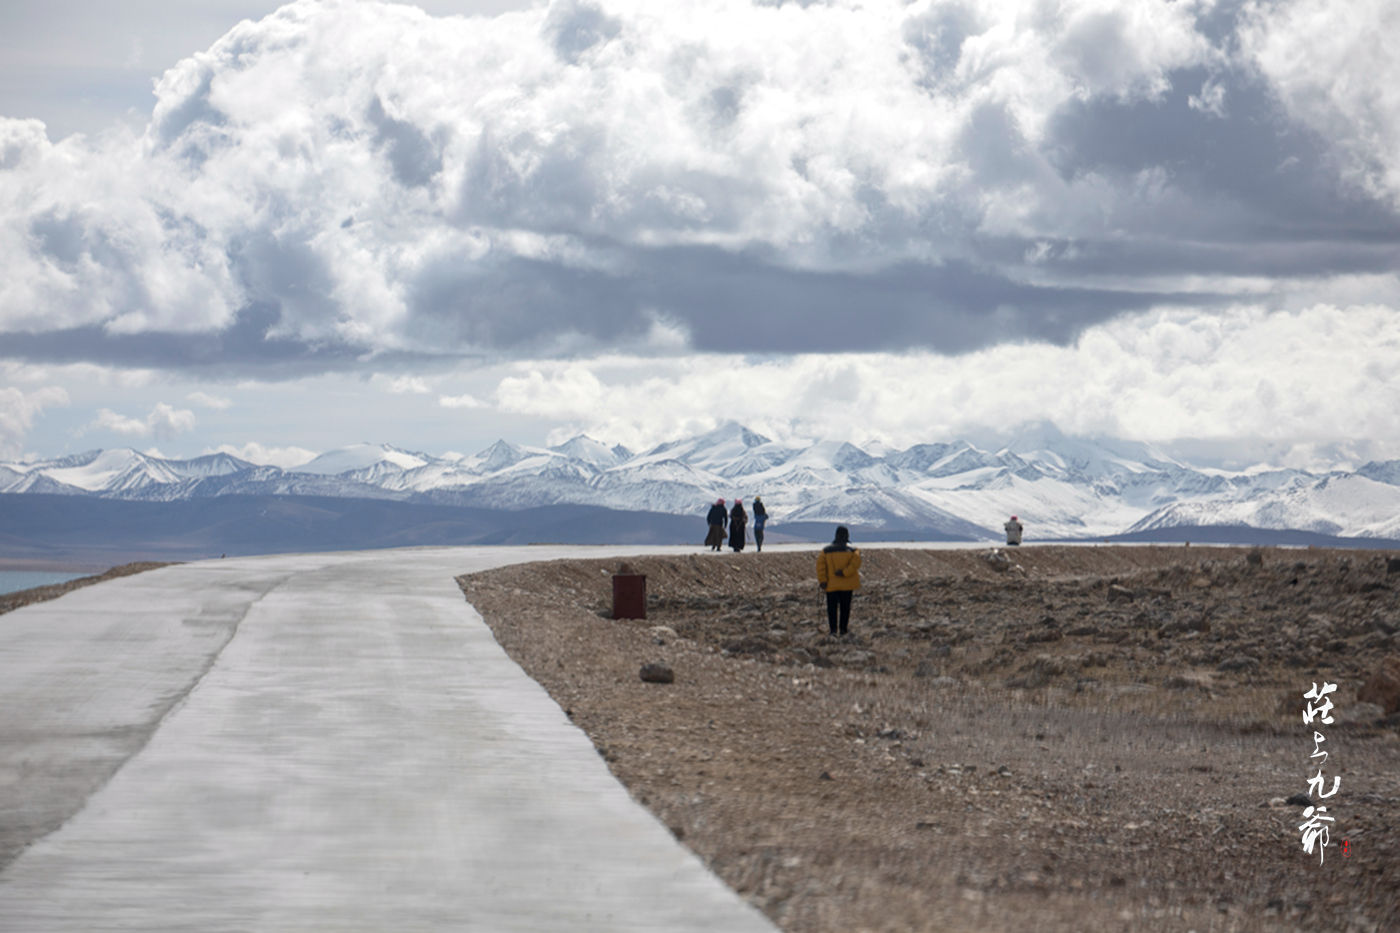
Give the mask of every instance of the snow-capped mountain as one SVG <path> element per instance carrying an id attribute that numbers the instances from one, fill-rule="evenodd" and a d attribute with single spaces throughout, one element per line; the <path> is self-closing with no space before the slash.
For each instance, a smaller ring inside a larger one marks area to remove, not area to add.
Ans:
<path id="1" fill-rule="evenodd" d="M 1349 537 L 1400 538 L 1400 461 L 1366 464 L 1355 471 L 1318 474 L 1260 466 L 1238 473 L 1194 467 L 1142 443 L 1066 437 L 1049 424 L 1033 426 L 996 451 L 961 441 L 932 441 L 900 450 L 860 446 L 838 439 L 793 446 L 779 443 L 732 422 L 713 431 L 637 453 L 583 436 L 550 448 L 498 442 L 471 457 L 443 458 L 380 444 L 363 444 L 328 452 L 293 470 L 257 465 L 224 454 L 170 461 L 125 449 L 97 451 L 46 461 L 0 463 L 0 493 L 40 493 L 150 501 L 173 501 L 233 495 L 321 496 L 389 500 L 510 510 L 567 504 L 701 517 L 711 501 L 763 496 L 775 528 L 785 523 L 839 523 L 972 540 L 995 538 L 1008 515 L 1018 514 L 1032 538 L 1095 538 L 1185 526 L 1236 525 Z"/>

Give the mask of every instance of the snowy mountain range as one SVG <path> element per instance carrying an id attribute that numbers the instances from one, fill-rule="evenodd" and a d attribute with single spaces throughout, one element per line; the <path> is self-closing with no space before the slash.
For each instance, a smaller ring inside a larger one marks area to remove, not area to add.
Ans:
<path id="1" fill-rule="evenodd" d="M 763 496 L 774 530 L 786 524 L 840 523 L 956 539 L 993 540 L 1009 514 L 1018 514 L 1032 539 L 1094 538 L 1200 526 L 1242 526 L 1344 537 L 1400 539 L 1400 461 L 1370 462 L 1356 470 L 1319 473 L 1261 467 L 1237 472 L 1195 467 L 1140 443 L 1067 437 L 1050 425 L 1039 425 L 998 450 L 984 450 L 965 442 L 919 444 L 902 450 L 872 452 L 838 439 L 790 447 L 732 422 L 708 433 L 638 453 L 581 436 L 554 447 L 519 446 L 500 441 L 471 457 L 445 458 L 368 443 L 325 453 L 294 469 L 257 465 L 223 453 L 171 461 L 125 449 L 99 450 L 46 461 L 0 463 L 0 493 L 84 496 L 152 502 L 171 502 L 229 496 L 308 496 L 384 500 L 502 510 L 574 505 L 699 517 L 716 498 Z"/>

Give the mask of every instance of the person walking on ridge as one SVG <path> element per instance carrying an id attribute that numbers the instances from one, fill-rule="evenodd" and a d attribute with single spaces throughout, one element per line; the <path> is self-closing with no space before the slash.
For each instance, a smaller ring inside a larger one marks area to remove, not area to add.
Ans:
<path id="1" fill-rule="evenodd" d="M 1006 542 L 1008 546 L 1020 546 L 1022 539 L 1023 527 L 1015 514 L 1003 525 L 1006 533 Z"/>
<path id="2" fill-rule="evenodd" d="M 708 533 L 704 544 L 712 551 L 719 552 L 724 544 L 727 516 L 724 499 L 720 498 L 710 507 L 707 517 Z"/>
<path id="3" fill-rule="evenodd" d="M 767 511 L 760 496 L 755 496 L 753 505 L 754 527 L 753 533 L 757 552 L 761 552 L 764 539 L 764 531 L 767 518 Z"/>
<path id="4" fill-rule="evenodd" d="M 819 587 L 826 595 L 826 602 L 830 636 L 847 635 L 853 592 L 860 587 L 859 569 L 861 564 L 860 551 L 849 546 L 849 530 L 844 526 L 838 526 L 835 531 L 834 540 L 819 553 L 817 563 L 817 575 Z"/>
<path id="5" fill-rule="evenodd" d="M 736 499 L 729 516 L 729 524 L 730 530 L 729 543 L 734 552 L 738 553 L 743 550 L 746 540 L 746 528 L 748 516 L 742 504 L 742 499 Z"/>

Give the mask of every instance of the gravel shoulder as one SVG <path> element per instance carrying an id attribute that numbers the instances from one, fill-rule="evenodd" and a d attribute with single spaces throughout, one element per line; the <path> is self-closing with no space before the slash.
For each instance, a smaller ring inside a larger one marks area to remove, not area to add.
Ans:
<path id="1" fill-rule="evenodd" d="M 1002 550 L 1010 566 L 994 566 L 987 551 L 867 550 L 848 641 L 830 640 L 814 578 L 815 551 L 642 557 L 627 562 L 648 578 L 648 619 L 611 620 L 612 560 L 574 560 L 518 565 L 458 579 L 504 647 L 590 737 L 617 777 L 720 876 L 785 930 L 1381 930 L 1400 929 L 1400 719 L 1356 700 L 1357 690 L 1386 657 L 1400 653 L 1400 580 L 1376 551 L 1040 546 Z M 1313 727 L 1302 724 L 1303 693 L 1323 679 L 1338 685 L 1324 771 L 1342 782 L 1328 808 L 1335 821 L 1323 864 L 1301 846 L 1302 806 L 1287 799 L 1306 792 L 1315 769 Z M 674 683 L 647 683 L 638 676 L 645 662 L 670 666 Z"/>

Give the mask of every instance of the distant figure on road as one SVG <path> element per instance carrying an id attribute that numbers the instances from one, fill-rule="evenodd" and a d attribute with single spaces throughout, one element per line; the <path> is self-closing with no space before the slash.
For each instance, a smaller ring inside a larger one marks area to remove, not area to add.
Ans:
<path id="1" fill-rule="evenodd" d="M 1019 546 L 1022 541 L 1023 526 L 1019 521 L 1017 516 L 1013 515 L 1010 519 L 1004 526 L 1006 534 L 1006 543 L 1010 546 Z"/>
<path id="2" fill-rule="evenodd" d="M 833 543 L 823 549 L 817 559 L 817 575 L 819 587 L 825 593 L 830 636 L 847 634 L 853 592 L 860 587 L 859 569 L 861 564 L 860 551 L 849 546 L 849 530 L 844 526 L 838 526 L 835 531 Z"/>
<path id="3" fill-rule="evenodd" d="M 767 518 L 767 512 L 760 496 L 755 496 L 753 505 L 754 527 L 753 533 L 757 551 L 761 552 L 764 539 L 764 531 Z"/>
<path id="4" fill-rule="evenodd" d="M 724 499 L 720 498 L 710 507 L 707 517 L 708 533 L 704 544 L 712 551 L 720 551 L 724 543 L 727 518 Z"/>
<path id="5" fill-rule="evenodd" d="M 746 540 L 746 528 L 748 517 L 740 499 L 736 499 L 733 507 L 730 512 L 729 521 L 730 532 L 729 537 L 729 543 L 734 552 L 739 552 L 743 550 Z"/>

